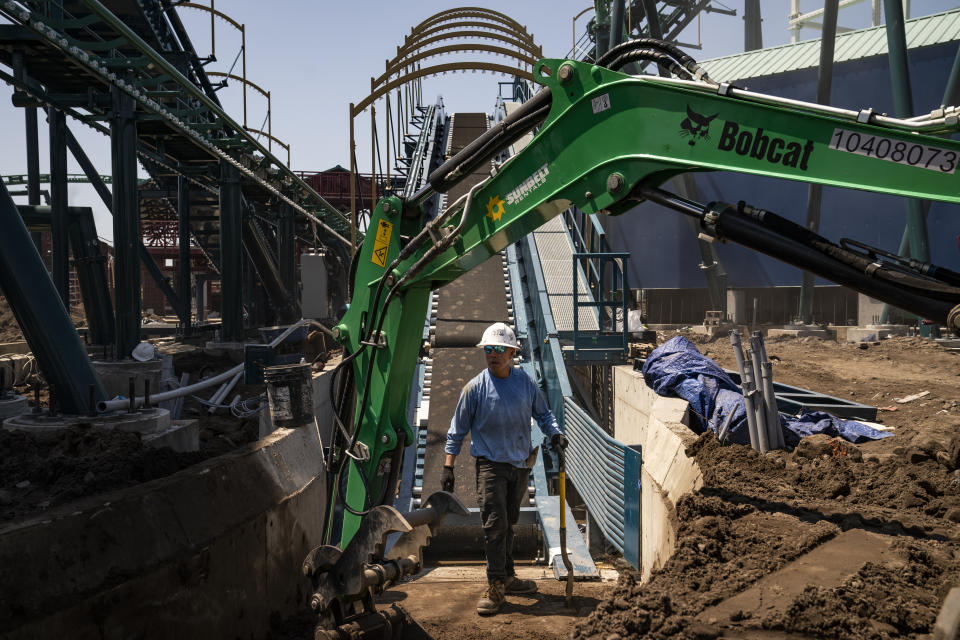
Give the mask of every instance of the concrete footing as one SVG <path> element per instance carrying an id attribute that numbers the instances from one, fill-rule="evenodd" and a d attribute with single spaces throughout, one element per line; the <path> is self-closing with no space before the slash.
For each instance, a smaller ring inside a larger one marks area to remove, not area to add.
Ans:
<path id="1" fill-rule="evenodd" d="M 17 416 L 29 412 L 28 399 L 23 396 L 10 394 L 5 396 L 0 396 L 0 420 L 13 416 Z"/>
<path id="2" fill-rule="evenodd" d="M 662 567 L 675 550 L 679 522 L 676 513 L 677 502 L 683 495 L 698 490 L 703 484 L 702 473 L 692 458 L 687 457 L 686 450 L 698 437 L 687 427 L 689 404 L 682 399 L 659 396 L 645 384 L 642 373 L 627 366 L 614 367 L 615 425 L 615 439 L 627 445 L 640 445 L 642 449 L 641 486 L 641 545 L 642 579 L 647 580 L 652 572 Z"/>
<path id="3" fill-rule="evenodd" d="M 117 361 L 93 361 L 92 363 L 99 376 L 107 398 L 111 399 L 119 396 L 129 397 L 129 379 L 134 377 L 136 395 L 141 396 L 144 392 L 145 380 L 150 380 L 151 393 L 159 393 L 160 389 L 162 363 L 160 359 L 145 362 L 141 362 L 132 359 Z"/>
<path id="4" fill-rule="evenodd" d="M 835 338 L 835 334 L 828 330 L 824 329 L 818 325 L 800 325 L 796 326 L 786 326 L 782 328 L 772 329 L 767 329 L 766 338 L 785 337 L 792 337 L 796 338 L 807 337 L 815 337 L 826 340 L 831 340 Z"/>
<path id="5" fill-rule="evenodd" d="M 140 433 L 144 444 L 155 448 L 168 447 L 180 452 L 195 451 L 199 450 L 199 422 L 195 420 L 171 420 L 169 410 L 153 408 L 130 413 L 116 412 L 93 417 L 85 416 L 67 416 L 63 415 L 51 416 L 45 413 L 24 413 L 10 417 L 3 421 L 3 429 L 33 432 L 51 432 L 83 425 L 94 432 L 119 430 Z"/>
<path id="6" fill-rule="evenodd" d="M 906 336 L 909 328 L 905 325 L 867 325 L 865 326 L 851 327 L 847 329 L 846 336 L 847 342 L 863 342 L 867 341 L 872 342 L 883 340 L 891 336 Z"/>

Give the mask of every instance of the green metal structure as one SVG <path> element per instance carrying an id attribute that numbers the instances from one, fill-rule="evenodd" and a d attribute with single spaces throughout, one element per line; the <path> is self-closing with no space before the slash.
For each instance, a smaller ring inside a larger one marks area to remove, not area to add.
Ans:
<path id="1" fill-rule="evenodd" d="M 405 201 L 391 196 L 378 203 L 358 258 L 352 305 L 334 333 L 345 349 L 344 367 L 350 367 L 358 386 L 354 417 L 342 421 L 343 446 L 334 446 L 335 470 L 342 471 L 349 462 L 341 546 L 350 541 L 364 512 L 387 496 L 398 464 L 397 453 L 413 436 L 405 414 L 430 291 L 456 279 L 574 204 L 586 212 L 624 213 L 645 197 L 698 217 L 703 232 L 721 239 L 729 234 L 736 240 L 874 295 L 891 297 L 885 286 L 871 284 L 871 268 L 859 279 L 839 269 L 834 273 L 819 256 L 803 262 L 792 258 L 772 239 L 790 223 L 767 212 L 717 203 L 704 207 L 656 189 L 672 177 L 691 171 L 724 170 L 913 197 L 960 202 L 960 143 L 930 135 L 958 130 L 957 111 L 947 109 L 909 122 L 865 111 L 854 111 L 767 96 L 708 81 L 696 63 L 687 66 L 689 79 L 629 76 L 600 66 L 559 59 L 543 59 L 534 68 L 534 77 L 547 88 L 431 175 L 431 187 Z M 524 149 L 437 219 L 425 220 L 420 204 L 436 191 L 446 191 L 478 163 L 541 122 L 541 129 Z M 943 298 L 930 308 L 960 329 L 960 289 L 946 287 Z M 757 222 L 769 226 L 766 231 L 737 231 Z M 830 244 L 818 237 L 807 237 L 813 245 Z M 829 256 L 836 251 L 820 247 Z"/>

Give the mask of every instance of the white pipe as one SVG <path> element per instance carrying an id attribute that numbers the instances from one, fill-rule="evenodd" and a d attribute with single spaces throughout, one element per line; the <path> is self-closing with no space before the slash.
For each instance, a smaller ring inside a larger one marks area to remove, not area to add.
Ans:
<path id="1" fill-rule="evenodd" d="M 208 408 L 208 412 L 211 414 L 215 413 L 219 406 L 218 406 L 237 383 L 244 373 L 243 371 L 240 371 L 227 383 L 219 390 L 215 397 L 209 401 L 215 405 Z"/>
<path id="2" fill-rule="evenodd" d="M 159 402 L 191 394 L 229 380 L 231 376 L 236 376 L 243 373 L 244 364 L 239 364 L 233 368 L 215 376 L 200 381 L 192 385 L 161 393 L 151 395 L 151 402 Z M 282 342 L 298 328 L 307 324 L 316 325 L 326 332 L 330 332 L 326 327 L 310 319 L 301 319 L 286 330 L 268 345 L 274 348 Z M 100 413 L 128 408 L 130 399 L 118 399 L 97 402 L 97 409 Z M 135 407 L 140 408 L 143 404 L 143 397 L 137 397 L 135 401 Z"/>

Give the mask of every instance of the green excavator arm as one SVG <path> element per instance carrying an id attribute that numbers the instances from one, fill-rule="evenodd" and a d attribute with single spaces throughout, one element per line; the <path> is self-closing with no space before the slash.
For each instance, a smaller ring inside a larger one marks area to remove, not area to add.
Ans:
<path id="1" fill-rule="evenodd" d="M 546 87 L 500 130 L 466 149 L 431 175 L 432 188 L 406 201 L 391 196 L 378 203 L 359 255 L 351 307 L 334 331 L 344 348 L 357 386 L 353 419 L 344 420 L 341 446 L 335 448 L 335 463 L 349 467 L 341 545 L 350 540 L 365 509 L 389 499 L 399 468 L 397 448 L 411 441 L 413 433 L 405 417 L 412 378 L 419 351 L 430 291 L 456 279 L 573 205 L 587 212 L 623 213 L 647 197 L 699 218 L 706 233 L 720 237 L 724 228 L 718 218 L 775 221 L 776 215 L 742 206 L 735 212 L 728 205 L 697 208 L 696 203 L 670 199 L 656 187 L 682 172 L 723 170 L 947 202 L 960 202 L 960 143 L 936 135 L 958 130 L 957 111 L 949 109 L 906 122 L 869 111 L 851 111 L 756 94 L 732 86 L 701 81 L 627 75 L 598 66 L 569 60 L 545 59 L 534 65 L 534 76 Z M 446 212 L 429 221 L 422 205 L 434 191 L 443 191 L 492 155 L 487 147 L 507 139 L 511 125 L 527 131 L 543 122 L 531 141 L 467 196 L 466 202 L 454 203 Z M 762 232 L 752 247 L 782 257 L 779 245 L 765 245 Z M 841 275 L 833 279 L 857 287 L 857 279 Z"/>

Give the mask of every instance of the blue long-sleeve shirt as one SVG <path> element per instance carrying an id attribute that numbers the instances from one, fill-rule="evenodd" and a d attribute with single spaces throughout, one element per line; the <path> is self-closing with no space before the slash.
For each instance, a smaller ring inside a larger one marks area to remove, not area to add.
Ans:
<path id="1" fill-rule="evenodd" d="M 559 432 L 556 420 L 539 389 L 529 375 L 517 368 L 511 368 L 509 377 L 497 378 L 486 369 L 468 382 L 461 393 L 447 436 L 445 453 L 459 455 L 463 440 L 468 432 L 472 432 L 470 452 L 474 457 L 484 457 L 492 461 L 508 463 L 516 467 L 524 467 L 531 450 L 530 419 L 534 419 L 543 433 L 550 438 Z"/>

